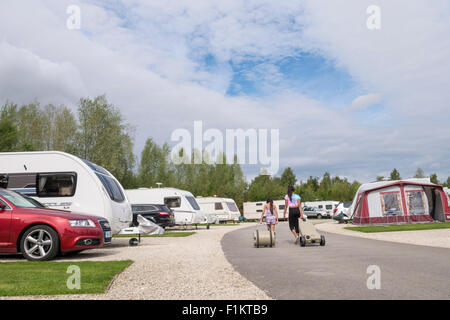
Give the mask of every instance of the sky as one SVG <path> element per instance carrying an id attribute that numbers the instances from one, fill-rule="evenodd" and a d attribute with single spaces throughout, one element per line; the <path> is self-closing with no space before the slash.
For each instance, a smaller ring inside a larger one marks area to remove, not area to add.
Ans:
<path id="1" fill-rule="evenodd" d="M 413 176 L 419 166 L 428 174 L 435 173 L 444 182 L 450 174 L 450 62 L 450 3 L 446 0 L 423 1 L 353 0 L 260 0 L 238 1 L 197 0 L 193 1 L 169 0 L 138 1 L 134 0 L 93 1 L 59 0 L 1 0 L 0 5 L 0 103 L 10 100 L 20 104 L 36 100 L 43 104 L 64 104 L 75 111 L 80 98 L 105 94 L 108 100 L 120 109 L 127 121 L 135 127 L 135 153 L 139 154 L 147 138 L 152 137 L 159 143 L 168 142 L 173 145 L 170 134 L 181 127 L 193 131 L 194 121 L 203 121 L 203 128 L 232 129 L 279 129 L 280 175 L 283 168 L 290 166 L 300 180 L 326 172 L 362 182 L 373 181 L 378 175 L 387 176 L 395 166 L 404 178 Z M 381 28 L 372 30 L 367 27 L 369 5 L 380 7 Z M 72 15 L 66 8 L 75 4 L 80 10 L 80 29 L 69 29 L 66 22 Z M 244 172 L 249 180 L 260 172 L 262 165 L 245 165 Z"/>

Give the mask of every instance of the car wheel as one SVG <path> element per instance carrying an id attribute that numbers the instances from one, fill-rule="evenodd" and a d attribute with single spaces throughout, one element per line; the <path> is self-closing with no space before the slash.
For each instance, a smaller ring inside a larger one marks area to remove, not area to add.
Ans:
<path id="1" fill-rule="evenodd" d="M 54 258 L 58 253 L 60 244 L 58 235 L 56 231 L 52 228 L 46 225 L 38 225 L 31 228 L 24 233 L 21 239 L 20 246 L 21 252 L 26 259 L 32 261 L 41 261 L 50 260 Z"/>
<path id="2" fill-rule="evenodd" d="M 317 219 L 321 219 L 322 217 L 321 213 L 320 215 L 319 213 L 317 216 Z"/>

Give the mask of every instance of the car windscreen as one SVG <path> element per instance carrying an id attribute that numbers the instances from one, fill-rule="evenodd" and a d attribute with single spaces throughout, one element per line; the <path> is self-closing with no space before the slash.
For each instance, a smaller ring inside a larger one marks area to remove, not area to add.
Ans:
<path id="1" fill-rule="evenodd" d="M 190 196 L 186 196 L 186 198 L 194 210 L 200 210 L 200 208 L 194 197 Z"/>
<path id="2" fill-rule="evenodd" d="M 228 209 L 233 212 L 238 212 L 238 209 L 235 203 L 231 202 L 226 202 Z"/>
<path id="3" fill-rule="evenodd" d="M 5 190 L 0 190 L 0 195 L 2 196 L 10 202 L 15 206 L 19 208 L 35 208 L 38 206 L 32 202 L 26 199 L 26 198 L 19 194 L 11 191 Z"/>

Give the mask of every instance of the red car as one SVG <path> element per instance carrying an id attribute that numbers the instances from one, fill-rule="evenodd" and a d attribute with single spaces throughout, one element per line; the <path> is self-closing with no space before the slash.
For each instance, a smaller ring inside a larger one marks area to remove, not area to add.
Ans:
<path id="1" fill-rule="evenodd" d="M 36 261 L 49 260 L 61 253 L 75 252 L 100 247 L 111 241 L 111 228 L 106 220 L 99 217 L 76 214 L 70 212 L 45 208 L 17 193 L 6 189 L 0 189 L 0 253 L 21 253 L 26 259 Z"/>

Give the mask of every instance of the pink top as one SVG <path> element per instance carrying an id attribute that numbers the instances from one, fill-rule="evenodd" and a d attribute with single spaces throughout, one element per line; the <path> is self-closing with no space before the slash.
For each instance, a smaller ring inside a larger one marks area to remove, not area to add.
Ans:
<path id="1" fill-rule="evenodd" d="M 300 201 L 301 197 L 297 194 L 292 194 L 292 202 L 288 195 L 285 196 L 285 200 L 287 200 L 290 208 L 294 207 L 298 207 L 299 206 L 298 203 Z"/>

